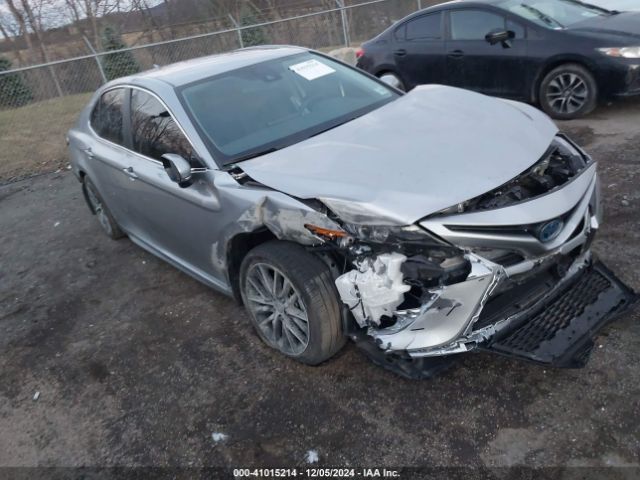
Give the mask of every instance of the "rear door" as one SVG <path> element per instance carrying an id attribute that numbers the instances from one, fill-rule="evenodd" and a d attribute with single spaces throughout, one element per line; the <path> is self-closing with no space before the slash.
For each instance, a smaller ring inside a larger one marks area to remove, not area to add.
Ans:
<path id="1" fill-rule="evenodd" d="M 522 24 L 510 19 L 496 11 L 476 8 L 454 9 L 448 12 L 448 22 L 446 46 L 447 59 L 446 64 L 447 84 L 499 96 L 519 98 L 527 95 L 526 88 L 528 71 L 526 29 Z M 506 45 L 500 43 L 492 45 L 485 38 L 490 32 L 512 30 L 516 37 Z"/>
<path id="2" fill-rule="evenodd" d="M 121 87 L 108 90 L 101 95 L 91 112 L 90 125 L 96 137 L 94 142 L 84 149 L 83 153 L 87 158 L 87 167 L 89 176 L 97 188 L 119 225 L 128 232 L 132 226 L 127 200 L 131 192 L 132 185 L 123 172 L 128 167 L 130 154 L 125 147 L 126 141 L 124 132 L 128 131 L 127 119 L 125 115 L 128 89 Z"/>
<path id="3" fill-rule="evenodd" d="M 217 237 L 219 228 L 215 218 L 220 214 L 219 203 L 212 186 L 206 177 L 204 165 L 199 160 L 191 144 L 166 106 L 156 96 L 145 90 L 136 88 L 131 90 L 130 110 L 131 114 L 131 147 L 134 152 L 131 156 L 128 173 L 135 187 L 130 198 L 130 208 L 140 231 L 138 237 L 172 259 L 186 265 L 189 269 L 216 276 L 217 271 L 212 268 L 212 244 Z M 193 169 L 201 169 L 202 173 L 194 173 L 194 183 L 185 189 L 170 180 L 161 162 L 161 156 L 167 152 L 180 155 L 191 163 Z"/>
<path id="4" fill-rule="evenodd" d="M 445 69 L 443 15 L 440 11 L 415 17 L 400 25 L 394 32 L 395 42 L 394 56 L 399 73 L 406 84 L 407 88 L 412 88 L 417 85 L 431 83 L 443 83 L 445 79 Z"/>

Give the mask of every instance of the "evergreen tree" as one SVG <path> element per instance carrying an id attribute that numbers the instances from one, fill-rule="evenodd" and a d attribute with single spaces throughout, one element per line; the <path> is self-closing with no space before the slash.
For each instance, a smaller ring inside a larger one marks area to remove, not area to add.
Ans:
<path id="1" fill-rule="evenodd" d="M 263 28 L 264 27 L 257 27 L 255 28 L 245 29 L 241 31 L 244 47 L 268 44 L 268 40 Z M 250 26 L 259 23 L 258 19 L 253 14 L 250 10 L 246 10 L 242 13 L 241 20 L 241 26 Z"/>
<path id="2" fill-rule="evenodd" d="M 101 60 L 104 72 L 108 80 L 110 80 L 124 76 L 134 74 L 140 71 L 139 65 L 130 51 L 125 51 L 101 56 Z M 102 35 L 102 45 L 104 51 L 112 51 L 122 49 L 126 47 L 118 31 L 114 28 L 110 26 L 106 26 L 103 30 Z"/>
<path id="3" fill-rule="evenodd" d="M 24 83 L 22 78 L 19 73 L 0 75 L 0 107 L 18 107 L 28 104 L 32 99 L 32 93 L 28 86 Z M 4 57 L 0 57 L 0 72 L 6 71 L 11 69 L 12 65 L 10 60 Z"/>

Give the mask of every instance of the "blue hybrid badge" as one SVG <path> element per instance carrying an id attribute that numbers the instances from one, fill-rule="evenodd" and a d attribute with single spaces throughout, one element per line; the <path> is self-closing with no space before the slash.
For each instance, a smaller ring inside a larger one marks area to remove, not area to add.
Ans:
<path id="1" fill-rule="evenodd" d="M 538 230 L 538 237 L 540 241 L 544 242 L 548 242 L 556 238 L 560 233 L 564 225 L 563 221 L 559 219 L 554 219 L 542 225 Z"/>

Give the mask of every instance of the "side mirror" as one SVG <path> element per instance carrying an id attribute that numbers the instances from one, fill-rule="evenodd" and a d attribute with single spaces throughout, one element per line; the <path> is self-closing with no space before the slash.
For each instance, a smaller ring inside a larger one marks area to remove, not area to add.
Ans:
<path id="1" fill-rule="evenodd" d="M 501 43 L 504 48 L 511 48 L 510 40 L 513 40 L 515 37 L 515 32 L 508 30 L 495 30 L 489 33 L 484 37 L 489 44 L 493 45 Z"/>
<path id="2" fill-rule="evenodd" d="M 191 166 L 188 161 L 178 154 L 164 154 L 161 158 L 162 163 L 165 170 L 170 179 L 181 187 L 186 188 L 192 184 L 192 175 Z"/>

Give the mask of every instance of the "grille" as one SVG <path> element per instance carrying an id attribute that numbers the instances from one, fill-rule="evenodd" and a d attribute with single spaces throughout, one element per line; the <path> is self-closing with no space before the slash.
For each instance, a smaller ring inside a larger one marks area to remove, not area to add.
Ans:
<path id="1" fill-rule="evenodd" d="M 587 307 L 597 301 L 600 294 L 610 288 L 611 284 L 603 275 L 594 270 L 584 275 L 563 295 L 559 297 L 544 310 L 522 327 L 500 341 L 501 347 L 522 352 L 534 352 L 539 349 L 542 343 L 553 339 L 558 332 L 567 328 L 573 319 L 582 315 Z"/>

